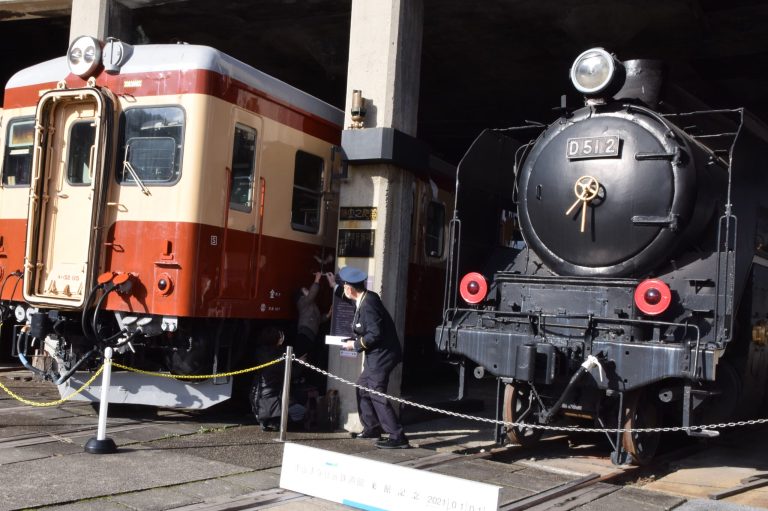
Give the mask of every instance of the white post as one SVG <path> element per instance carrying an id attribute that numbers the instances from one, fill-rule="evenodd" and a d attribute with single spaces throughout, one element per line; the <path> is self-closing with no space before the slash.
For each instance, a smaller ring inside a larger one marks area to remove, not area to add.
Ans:
<path id="1" fill-rule="evenodd" d="M 85 446 L 85 451 L 94 454 L 104 454 L 113 453 L 117 451 L 116 445 L 112 439 L 106 437 L 106 429 L 108 405 L 108 396 L 111 378 L 112 356 L 113 350 L 108 346 L 103 353 L 104 366 L 102 374 L 101 390 L 98 421 L 97 436 L 88 440 Z"/>
<path id="2" fill-rule="evenodd" d="M 282 442 L 286 441 L 286 437 L 288 417 L 288 413 L 290 398 L 290 390 L 292 366 L 293 354 L 293 350 L 292 346 L 286 346 L 285 362 L 284 383 L 283 385 L 281 407 L 281 414 L 280 431 L 278 441 Z"/>

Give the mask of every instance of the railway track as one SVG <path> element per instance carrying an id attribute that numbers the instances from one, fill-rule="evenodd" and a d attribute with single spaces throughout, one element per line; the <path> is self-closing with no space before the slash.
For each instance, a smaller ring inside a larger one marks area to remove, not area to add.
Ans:
<path id="1" fill-rule="evenodd" d="M 602 472 L 576 476 L 574 471 L 567 472 L 572 479 L 563 483 L 563 477 L 547 479 L 547 487 L 505 485 L 508 489 L 502 493 L 499 509 L 505 511 L 530 510 L 539 511 L 550 510 L 564 511 L 603 499 L 621 500 L 621 494 L 611 496 L 626 484 L 652 477 L 654 473 L 663 474 L 669 465 L 678 465 L 680 461 L 702 449 L 702 444 L 691 445 L 657 457 L 652 468 L 623 467 L 611 470 L 601 457 L 603 451 L 598 447 L 590 448 L 587 442 L 579 443 L 579 454 L 575 455 L 569 443 L 558 439 L 550 439 L 535 450 L 502 447 L 481 451 L 438 452 L 396 464 L 421 470 L 433 470 L 473 480 L 471 463 L 462 468 L 459 463 L 477 460 L 488 460 L 509 466 L 516 465 L 510 472 L 541 468 L 554 474 L 557 469 L 543 467 L 540 462 L 524 459 L 534 455 L 536 460 L 566 458 L 577 456 L 593 467 L 579 472 L 598 470 Z M 83 439 L 96 434 L 95 418 L 86 404 L 69 403 L 54 413 L 35 414 L 35 418 L 49 417 L 53 431 L 25 432 L 0 439 L 0 459 L 4 458 L 3 450 L 57 443 L 81 444 Z M 231 413 L 212 412 L 189 414 L 162 411 L 159 417 L 115 417 L 109 419 L 108 436 L 160 426 L 172 426 L 154 436 L 129 433 L 128 438 L 146 438 L 147 442 L 173 435 L 178 436 L 192 435 L 196 432 L 216 431 L 219 423 L 235 425 L 244 417 L 233 418 Z M 313 497 L 278 488 L 275 481 L 268 489 L 250 492 L 250 488 L 266 488 L 246 485 L 249 493 L 239 496 L 210 496 L 203 502 L 172 509 L 188 511 L 231 511 L 243 509 L 266 509 L 296 502 L 302 509 L 328 505 L 312 501 Z M 196 454 L 194 449 L 210 450 L 235 444 L 249 446 L 275 444 L 272 438 L 246 426 L 232 429 L 218 441 L 216 434 L 173 445 L 172 449 L 191 449 L 189 454 Z M 330 442 L 343 441 L 338 433 L 333 437 L 322 434 L 289 436 L 292 441 L 315 441 Z M 446 445 L 445 437 L 428 435 L 415 442 L 428 450 L 430 445 Z M 34 407 L 10 405 L 0 410 L 4 417 L 34 411 Z M 762 481 L 748 481 L 734 491 L 746 491 L 761 486 Z M 95 424 L 66 424 L 58 421 L 71 419 L 80 416 Z M 262 469 L 250 470 L 243 464 L 246 473 L 256 474 Z M 212 457 L 223 461 L 239 463 L 234 459 Z M 196 481 L 182 480 L 178 485 L 185 485 Z M 595 469 L 595 463 L 602 463 L 605 468 Z M 61 411 L 71 412 L 71 416 L 63 417 Z M 522 487 L 528 495 L 520 498 Z M 484 480 L 482 475 L 475 474 L 476 480 Z M 721 492 L 718 497 L 727 497 L 729 493 Z M 88 418 L 82 415 L 88 408 Z M 167 447 L 161 444 L 157 448 L 161 450 Z M 278 454 L 275 466 L 280 463 Z M 242 433 L 232 434 L 233 429 Z M 4 421 L 8 427 L 11 421 Z"/>
<path id="2" fill-rule="evenodd" d="M 498 511 L 568 511 L 593 502 L 620 490 L 623 486 L 611 483 L 621 482 L 636 472 L 641 471 L 642 467 L 629 466 L 618 468 L 610 473 L 604 474 L 591 473 L 521 498 L 499 501 Z M 171 511 L 224 511 L 255 510 L 271 508 L 281 503 L 297 502 L 314 498 L 307 495 L 279 488 L 271 488 L 236 497 L 220 497 L 201 503 L 175 508 Z M 425 457 L 396 463 L 400 466 L 423 470 L 471 460 L 491 459 L 505 447 L 470 454 L 450 453 L 439 453 Z M 689 455 L 697 449 L 686 447 L 660 457 L 661 463 L 667 463 Z"/>

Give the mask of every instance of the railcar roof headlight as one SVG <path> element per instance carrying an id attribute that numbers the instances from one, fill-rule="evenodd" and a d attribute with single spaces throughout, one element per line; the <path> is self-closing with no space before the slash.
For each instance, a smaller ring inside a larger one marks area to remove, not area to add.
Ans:
<path id="1" fill-rule="evenodd" d="M 84 78 L 90 76 L 101 63 L 101 54 L 102 54 L 100 42 L 95 38 L 88 36 L 80 36 L 73 41 L 69 48 L 67 55 L 67 60 L 70 72 Z"/>
<path id="2" fill-rule="evenodd" d="M 602 48 L 592 48 L 581 53 L 575 60 L 570 71 L 570 78 L 575 88 L 584 95 L 595 95 L 620 87 L 624 78 L 623 65 L 612 55 Z"/>

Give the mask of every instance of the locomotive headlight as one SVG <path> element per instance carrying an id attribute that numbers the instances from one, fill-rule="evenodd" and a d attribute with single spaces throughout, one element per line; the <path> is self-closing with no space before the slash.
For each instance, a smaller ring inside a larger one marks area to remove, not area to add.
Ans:
<path id="1" fill-rule="evenodd" d="M 484 276 L 476 272 L 470 272 L 463 277 L 459 286 L 459 291 L 463 300 L 469 304 L 478 304 L 486 298 L 488 290 L 488 285 Z"/>
<path id="2" fill-rule="evenodd" d="M 575 60 L 570 71 L 570 78 L 575 88 L 584 95 L 590 96 L 617 91 L 622 84 L 625 75 L 623 65 L 613 56 L 602 48 L 592 48 L 580 54 Z"/>
<path id="3" fill-rule="evenodd" d="M 69 48 L 67 55 L 67 60 L 70 72 L 84 78 L 90 76 L 101 63 L 101 46 L 98 40 L 89 36 L 80 36 L 73 41 Z"/>

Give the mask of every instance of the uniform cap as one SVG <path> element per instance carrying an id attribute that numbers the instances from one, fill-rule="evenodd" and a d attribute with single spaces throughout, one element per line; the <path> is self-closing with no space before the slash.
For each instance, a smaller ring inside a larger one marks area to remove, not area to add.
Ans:
<path id="1" fill-rule="evenodd" d="M 356 268 L 350 267 L 349 266 L 342 268 L 339 272 L 339 278 L 344 282 L 350 284 L 358 284 L 363 282 L 367 280 L 367 274 L 363 271 Z"/>

